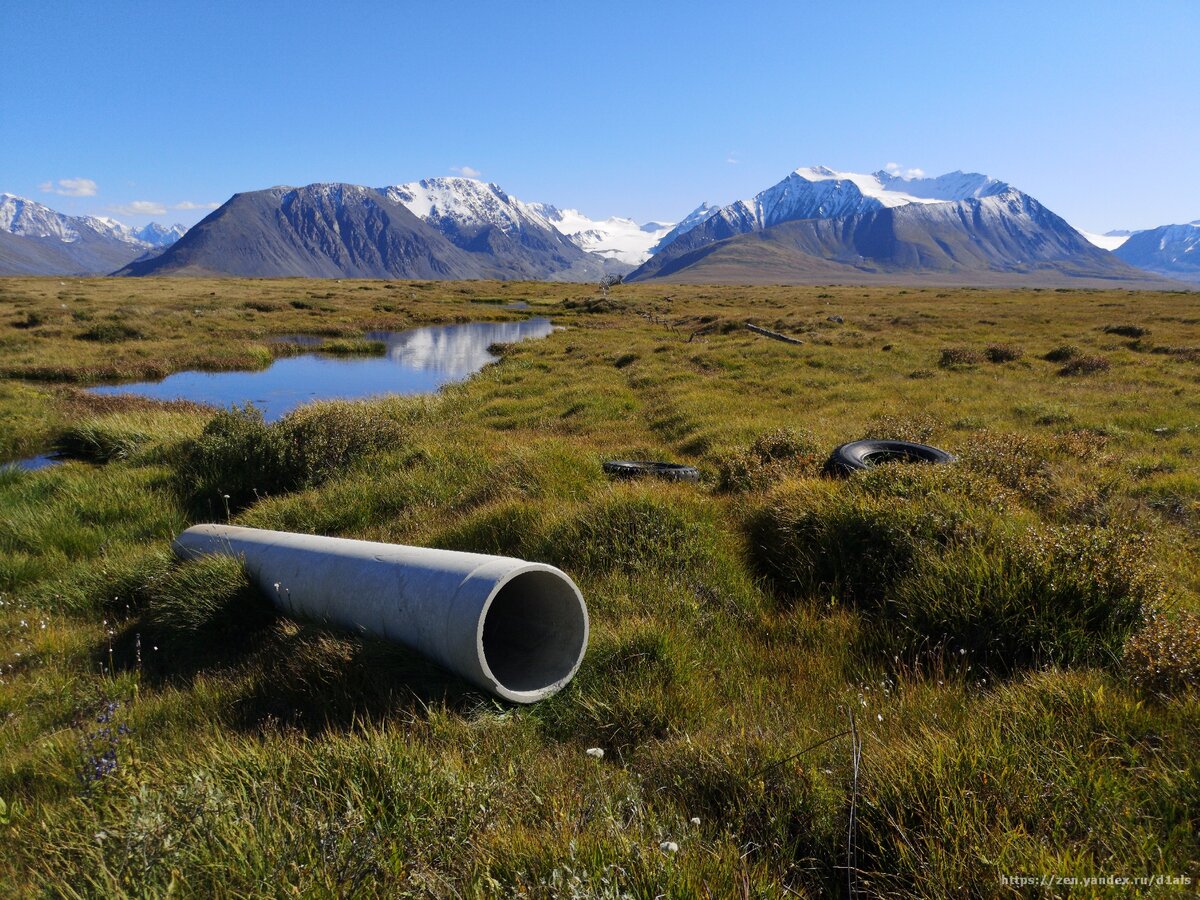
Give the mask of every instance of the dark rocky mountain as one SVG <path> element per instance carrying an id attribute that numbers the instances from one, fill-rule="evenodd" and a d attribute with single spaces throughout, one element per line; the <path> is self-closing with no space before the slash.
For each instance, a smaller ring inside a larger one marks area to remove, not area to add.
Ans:
<path id="1" fill-rule="evenodd" d="M 117 275 L 193 275 L 255 277 L 335 277 L 453 279 L 504 277 L 503 271 L 451 243 L 444 235 L 417 217 L 402 204 L 378 190 L 347 184 L 315 184 L 304 187 L 280 187 L 238 194 L 191 229 L 182 238 L 157 257 L 125 266 Z"/>
<path id="2" fill-rule="evenodd" d="M 1150 230 L 1135 232 L 1113 252 L 1117 257 L 1138 268 L 1195 284 L 1200 282 L 1200 220 L 1187 224 L 1161 226 Z"/>
<path id="3" fill-rule="evenodd" d="M 655 278 L 692 282 L 805 283 L 816 281 L 929 281 L 952 284 L 1178 287 L 1133 268 L 1090 242 L 1032 197 L 993 179 L 960 173 L 933 179 L 900 179 L 881 172 L 871 176 L 849 175 L 824 169 L 804 169 L 753 199 L 728 206 L 679 236 L 628 277 L 628 281 Z"/>

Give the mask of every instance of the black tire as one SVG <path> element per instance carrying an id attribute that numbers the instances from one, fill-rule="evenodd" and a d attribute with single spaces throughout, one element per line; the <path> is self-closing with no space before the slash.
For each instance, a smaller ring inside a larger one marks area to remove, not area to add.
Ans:
<path id="1" fill-rule="evenodd" d="M 604 462 L 602 468 L 605 473 L 621 478 L 654 477 L 676 481 L 697 482 L 701 479 L 697 469 L 691 466 L 664 462 L 615 460 Z"/>
<path id="2" fill-rule="evenodd" d="M 954 462 L 956 458 L 952 454 L 931 446 L 904 441 L 884 440 L 860 440 L 838 446 L 833 452 L 825 465 L 825 474 L 845 476 L 885 463 L 895 462 L 937 464 L 946 464 Z"/>

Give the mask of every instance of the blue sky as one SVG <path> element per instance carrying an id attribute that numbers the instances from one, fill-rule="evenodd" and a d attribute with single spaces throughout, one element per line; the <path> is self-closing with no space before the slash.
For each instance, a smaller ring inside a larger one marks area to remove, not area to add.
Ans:
<path id="1" fill-rule="evenodd" d="M 1200 4 L 1194 0 L 1127 2 L 647 2 L 349 2 L 344 3 L 0 0 L 0 33 L 9 52 L 0 73 L 0 188 L 69 212 L 111 215 L 136 225 L 152 219 L 193 223 L 236 191 L 336 180 L 377 186 L 470 170 L 521 198 L 580 208 L 594 218 L 678 219 L 702 200 L 724 203 L 753 195 L 803 164 L 869 172 L 893 163 L 935 174 L 958 169 L 987 172 L 1029 192 L 1077 226 L 1093 230 L 1149 226 L 1200 219 Z"/>

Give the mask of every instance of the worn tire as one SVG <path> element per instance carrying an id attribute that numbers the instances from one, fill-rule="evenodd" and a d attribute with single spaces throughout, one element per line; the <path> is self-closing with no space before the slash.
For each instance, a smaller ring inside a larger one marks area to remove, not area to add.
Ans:
<path id="1" fill-rule="evenodd" d="M 692 466 L 663 462 L 614 460 L 604 462 L 602 468 L 605 473 L 621 478 L 654 477 L 675 481 L 698 482 L 700 478 L 698 470 Z"/>
<path id="2" fill-rule="evenodd" d="M 890 440 L 859 440 L 840 445 L 832 453 L 825 465 L 826 475 L 846 476 L 888 462 L 943 464 L 954 462 L 957 457 L 936 447 L 911 442 Z"/>

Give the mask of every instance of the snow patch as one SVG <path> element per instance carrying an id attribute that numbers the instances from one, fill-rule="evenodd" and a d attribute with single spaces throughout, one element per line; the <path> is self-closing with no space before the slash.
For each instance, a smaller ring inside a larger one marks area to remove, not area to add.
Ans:
<path id="1" fill-rule="evenodd" d="M 1079 228 L 1075 229 L 1091 243 L 1096 246 L 1109 251 L 1115 250 L 1127 241 L 1130 236 L 1128 232 L 1121 234 L 1101 234 L 1090 232 Z"/>

